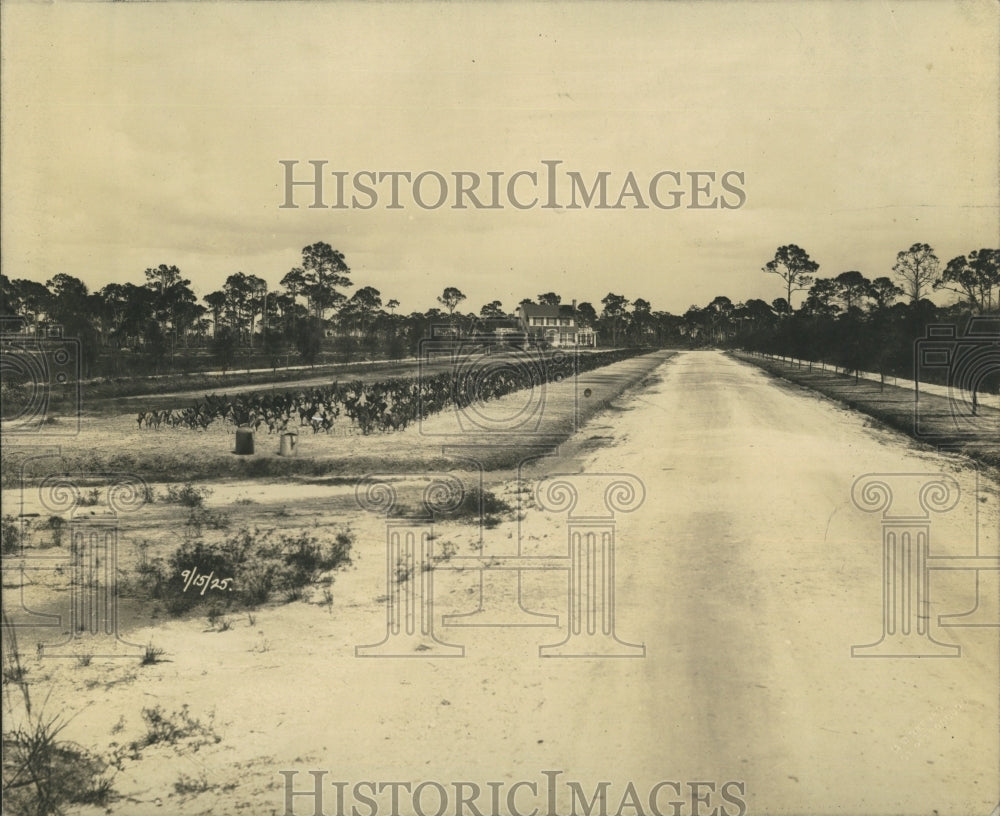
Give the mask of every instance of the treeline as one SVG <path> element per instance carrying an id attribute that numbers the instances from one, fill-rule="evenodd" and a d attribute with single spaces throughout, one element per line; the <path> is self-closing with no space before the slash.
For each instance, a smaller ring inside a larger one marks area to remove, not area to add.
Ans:
<path id="1" fill-rule="evenodd" d="M 79 339 L 83 375 L 115 377 L 215 369 L 260 368 L 356 360 L 361 357 L 396 359 L 415 355 L 434 324 L 449 324 L 459 332 L 474 332 L 483 320 L 515 320 L 517 307 L 526 302 L 554 306 L 581 327 L 594 329 L 599 347 L 664 347 L 732 346 L 909 377 L 913 375 L 913 344 L 932 323 L 954 323 L 961 333 L 972 316 L 995 314 L 1000 308 L 1000 249 L 980 249 L 942 264 L 928 244 L 916 244 L 898 253 L 895 265 L 883 275 L 866 275 L 854 269 L 822 278 L 818 263 L 796 244 L 781 246 L 761 270 L 780 279 L 783 298 L 734 302 L 724 295 L 679 315 L 654 310 L 649 300 L 608 293 L 597 307 L 546 292 L 513 305 L 494 300 L 466 313 L 467 297 L 457 286 L 444 287 L 437 306 L 425 312 L 398 313 L 399 301 L 368 285 L 355 288 L 345 256 L 325 242 L 304 247 L 300 263 L 284 275 L 277 289 L 270 289 L 263 279 L 237 271 L 218 289 L 199 299 L 177 267 L 165 264 L 145 270 L 143 283 L 110 283 L 92 293 L 81 280 L 61 272 L 45 283 L 0 276 L 0 304 L 6 331 L 14 327 L 42 336 L 50 324 L 60 325 L 65 336 Z M 927 298 L 937 290 L 958 295 L 954 304 L 941 307 Z"/>
<path id="2" fill-rule="evenodd" d="M 997 348 L 1000 343 L 1000 249 L 980 249 L 951 260 L 943 267 L 930 245 L 918 243 L 898 253 L 891 276 L 868 277 L 854 269 L 829 277 L 818 276 L 819 264 L 797 245 L 781 246 L 762 269 L 781 278 L 786 296 L 769 303 L 757 299 L 734 305 L 727 297 L 717 297 L 704 308 L 691 307 L 684 319 L 705 342 L 829 364 L 854 372 L 868 371 L 890 376 L 946 383 L 948 364 L 915 366 L 915 348 L 931 326 L 948 325 L 954 332 L 955 342 Z M 926 297 L 939 289 L 958 294 L 958 300 L 949 306 L 939 306 Z M 995 390 L 1000 379 L 1000 369 L 995 358 L 991 371 L 983 371 L 982 387 Z M 800 308 L 793 309 L 789 303 L 796 292 L 805 292 Z M 966 335 L 975 317 L 977 321 L 974 338 Z"/>
<path id="3" fill-rule="evenodd" d="M 507 309 L 499 300 L 486 303 L 476 312 L 462 312 L 467 297 L 458 287 L 447 286 L 437 300 L 441 308 L 399 315 L 399 301 L 368 285 L 352 289 L 351 271 L 342 253 L 321 241 L 303 249 L 301 263 L 284 275 L 278 288 L 271 290 L 262 278 L 236 271 L 220 287 L 199 299 L 178 267 L 164 264 L 145 270 L 143 283 L 110 283 L 93 292 L 79 279 L 61 272 L 44 283 L 0 276 L 0 310 L 4 319 L 4 331 L 24 331 L 44 337 L 48 326 L 60 326 L 64 336 L 79 339 L 83 377 L 122 377 L 213 369 L 260 368 L 355 360 L 360 357 L 396 359 L 415 355 L 434 324 L 451 324 L 458 332 L 472 332 L 486 319 L 516 320 L 517 305 Z M 520 301 L 558 306 L 561 314 L 573 316 L 577 325 L 595 330 L 599 346 L 661 345 L 679 337 L 676 318 L 666 313 L 652 311 L 649 301 L 608 293 L 597 310 L 590 302 L 566 304 L 558 294 L 550 292 Z"/>

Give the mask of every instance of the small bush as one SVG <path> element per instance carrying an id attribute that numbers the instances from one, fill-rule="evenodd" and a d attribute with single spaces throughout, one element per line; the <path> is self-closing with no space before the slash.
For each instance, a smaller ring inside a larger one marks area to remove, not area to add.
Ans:
<path id="1" fill-rule="evenodd" d="M 185 541 L 166 561 L 165 572 L 170 578 L 162 588 L 168 612 L 180 614 L 204 602 L 229 606 L 235 601 L 253 608 L 265 602 L 276 592 L 284 592 L 287 599 L 296 600 L 302 597 L 302 589 L 317 580 L 320 573 L 350 565 L 353 538 L 348 531 L 339 532 L 332 540 L 321 541 L 305 533 L 277 535 L 273 530 L 251 530 L 243 528 L 220 543 L 207 543 L 201 539 Z M 200 576 L 212 576 L 209 587 L 184 589 L 185 583 L 181 580 L 182 572 L 196 568 Z"/>
<path id="2" fill-rule="evenodd" d="M 0 520 L 0 550 L 4 555 L 19 553 L 22 545 L 22 531 L 17 519 L 12 515 L 7 514 L 2 516 L 2 520 Z"/>
<path id="3" fill-rule="evenodd" d="M 140 560 L 134 571 L 130 573 L 124 573 L 119 579 L 118 589 L 120 597 L 149 598 L 161 599 L 166 595 L 167 576 L 165 563 L 162 558 L 148 559 L 147 551 L 140 546 Z"/>
<path id="4" fill-rule="evenodd" d="M 165 744 L 174 745 L 181 741 L 185 742 L 185 748 L 197 751 L 201 746 L 220 742 L 221 738 L 215 733 L 211 719 L 207 725 L 191 716 L 188 704 L 183 704 L 180 710 L 169 714 L 160 706 L 142 709 L 142 717 L 146 724 L 146 732 L 142 738 L 131 745 L 132 753 L 138 753 L 143 748 L 156 744 Z"/>
<path id="5" fill-rule="evenodd" d="M 228 530 L 230 525 L 230 516 L 225 513 L 210 510 L 201 506 L 191 507 L 184 528 L 184 539 L 190 541 L 194 541 L 200 538 L 204 529 L 217 530 Z"/>
<path id="6" fill-rule="evenodd" d="M 201 793 L 209 790 L 210 786 L 204 770 L 197 778 L 182 774 L 174 784 L 174 792 L 181 796 Z"/>
<path id="7" fill-rule="evenodd" d="M 195 487 L 192 483 L 188 482 L 179 487 L 173 484 L 167 486 L 165 496 L 165 501 L 169 503 L 178 504 L 189 508 L 202 507 L 206 497 L 211 496 L 211 489 L 203 487 Z"/>
<path id="8" fill-rule="evenodd" d="M 77 496 L 76 504 L 79 506 L 96 506 L 100 501 L 101 493 L 100 488 L 95 487 L 83 495 Z"/>
<path id="9" fill-rule="evenodd" d="M 492 492 L 475 487 L 465 492 L 460 505 L 451 515 L 457 519 L 464 519 L 477 524 L 481 518 L 489 526 L 495 526 L 500 523 L 500 517 L 513 511 L 512 505 Z"/>
<path id="10" fill-rule="evenodd" d="M 52 547 L 60 547 L 62 544 L 66 521 L 62 516 L 54 515 L 49 517 L 45 524 L 46 528 L 51 531 Z"/>

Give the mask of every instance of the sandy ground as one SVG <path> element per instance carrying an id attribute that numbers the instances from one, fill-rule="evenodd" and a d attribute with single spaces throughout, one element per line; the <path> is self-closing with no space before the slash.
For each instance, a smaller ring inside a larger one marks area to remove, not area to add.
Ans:
<path id="1" fill-rule="evenodd" d="M 955 508 L 933 516 L 931 556 L 993 555 L 999 551 L 998 483 L 958 458 L 923 451 L 901 436 L 716 352 L 689 352 L 663 363 L 655 381 L 596 414 L 555 456 L 525 464 L 525 484 L 533 489 L 548 474 L 569 472 L 582 497 L 577 514 L 608 511 L 591 483 L 632 473 L 646 495 L 640 508 L 615 514 L 614 631 L 632 657 L 539 657 L 539 647 L 565 641 L 572 595 L 564 568 L 521 570 L 519 614 L 512 555 L 537 556 L 542 567 L 567 553 L 567 513 L 543 508 L 505 472 L 495 490 L 522 503 L 522 517 L 481 533 L 492 567 L 480 571 L 478 528 L 451 522 L 435 525 L 435 547 L 453 544 L 457 555 L 433 571 L 433 628 L 438 641 L 405 657 L 359 658 L 355 648 L 386 638 L 386 519 L 352 509 L 353 487 L 234 482 L 218 486 L 208 504 L 239 509 L 246 519 L 324 531 L 349 526 L 356 536 L 355 565 L 336 575 L 329 607 L 315 597 L 233 616 L 228 631 L 211 630 L 203 617 L 141 621 L 123 633 L 128 640 L 165 649 L 167 661 L 144 667 L 133 660 L 62 661 L 26 656 L 36 699 L 51 689 L 49 706 L 75 715 L 64 735 L 99 750 L 142 734 L 141 709 L 155 705 L 211 722 L 219 742 L 150 746 L 116 778 L 112 814 L 392 814 L 391 785 L 375 795 L 361 783 L 409 782 L 399 789 L 398 813 L 438 813 L 441 787 L 449 801 L 440 814 L 563 814 L 587 812 L 569 782 L 589 799 L 605 781 L 606 807 L 595 803 L 593 813 L 654 814 L 649 795 L 663 814 L 990 814 L 1000 798 L 997 572 L 979 572 L 982 628 L 938 626 L 938 614 L 963 613 L 976 605 L 976 572 L 935 570 L 931 578 L 930 629 L 936 640 L 961 647 L 952 658 L 853 657 L 852 646 L 877 642 L 881 634 L 882 517 L 852 504 L 852 484 L 865 473 L 949 474 L 961 490 Z M 313 791 L 312 771 L 325 771 L 322 810 L 311 795 L 295 796 L 287 812 L 283 771 L 294 772 L 293 791 Z M 484 614 L 463 619 L 508 624 L 482 627 L 444 625 L 445 617 L 479 610 Z M 146 529 L 170 527 L 177 511 L 155 505 Z M 907 502 L 912 482 L 895 489 L 900 502 Z M 411 791 L 427 781 L 415 807 Z"/>

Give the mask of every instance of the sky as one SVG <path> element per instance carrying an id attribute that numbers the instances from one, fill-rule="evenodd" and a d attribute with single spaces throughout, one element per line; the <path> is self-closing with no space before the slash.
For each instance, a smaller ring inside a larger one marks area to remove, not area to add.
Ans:
<path id="1" fill-rule="evenodd" d="M 2 88 L 0 256 L 4 275 L 44 280 L 61 271 L 79 277 L 94 290 L 111 281 L 143 283 L 146 267 L 174 263 L 202 296 L 239 270 L 277 285 L 308 245 L 323 240 L 345 254 L 355 286 L 373 285 L 405 312 L 430 308 L 447 285 L 467 294 L 466 311 L 498 298 L 508 309 L 544 291 L 596 304 L 610 291 L 676 314 L 725 294 L 735 301 L 783 296 L 783 283 L 760 270 L 782 244 L 796 243 L 820 264 L 820 277 L 856 269 L 871 278 L 890 274 L 896 253 L 917 242 L 931 243 L 941 260 L 1000 243 L 1000 5 L 994 2 L 861 2 L 545 3 L 3 3 L 2 8 Z M 486 189 L 490 172 L 544 171 L 544 159 L 589 181 L 606 171 L 613 200 L 630 171 L 643 188 L 657 172 L 740 172 L 746 201 L 734 209 L 691 209 L 643 209 L 543 209 L 420 209 L 404 192 L 401 209 L 387 209 L 387 181 L 377 207 L 310 208 L 311 195 L 297 187 L 298 209 L 284 208 L 284 161 L 296 161 L 302 179 L 315 159 L 331 172 L 392 172 L 478 173 Z"/>

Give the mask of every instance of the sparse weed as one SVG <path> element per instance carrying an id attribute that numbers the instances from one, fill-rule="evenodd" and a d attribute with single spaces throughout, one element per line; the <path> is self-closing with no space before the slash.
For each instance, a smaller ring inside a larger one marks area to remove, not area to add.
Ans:
<path id="1" fill-rule="evenodd" d="M 24 681 L 29 669 L 20 663 L 20 655 L 15 655 L 15 659 L 10 664 L 5 660 L 3 668 L 2 681 L 4 685 L 9 684 L 19 684 Z"/>
<path id="2" fill-rule="evenodd" d="M 34 709 L 18 651 L 16 632 L 4 612 L 2 620 L 4 698 L 8 711 L 4 718 L 2 767 L 3 807 L 4 812 L 34 816 L 52 816 L 63 812 L 66 805 L 106 805 L 113 794 L 112 780 L 107 774 L 109 764 L 75 743 L 59 739 L 59 735 L 70 722 L 58 715 L 50 717 L 45 714 L 45 703 L 39 711 Z M 14 694 L 19 694 L 21 706 L 15 705 Z"/>
<path id="3" fill-rule="evenodd" d="M 109 769 L 108 763 L 75 743 L 59 739 L 60 734 L 69 722 L 57 716 L 49 717 L 41 713 L 27 716 L 27 722 L 3 733 L 4 812 L 49 816 L 61 813 L 66 805 L 106 805 L 113 793 L 112 778 L 106 775 Z"/>
<path id="4" fill-rule="evenodd" d="M 394 574 L 395 581 L 398 585 L 404 583 L 410 579 L 412 572 L 412 568 L 401 559 L 397 562 Z"/>
<path id="5" fill-rule="evenodd" d="M 195 795 L 209 790 L 210 786 L 206 775 L 203 770 L 197 777 L 192 777 L 182 773 L 173 786 L 175 793 L 182 796 L 189 795 Z"/>
<path id="6" fill-rule="evenodd" d="M 457 547 L 452 541 L 443 541 L 440 546 L 439 552 L 433 556 L 435 562 L 448 562 L 457 553 Z"/>
<path id="7" fill-rule="evenodd" d="M 100 488 L 95 487 L 86 493 L 77 497 L 76 502 L 77 505 L 86 507 L 91 506 L 95 506 L 100 502 L 101 494 Z"/>
<path id="8" fill-rule="evenodd" d="M 145 648 L 140 664 L 144 666 L 151 665 L 161 662 L 161 659 L 165 653 L 165 650 L 154 646 L 150 642 Z"/>

